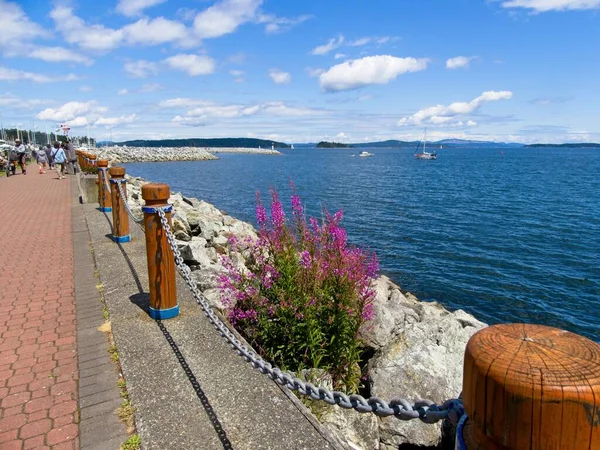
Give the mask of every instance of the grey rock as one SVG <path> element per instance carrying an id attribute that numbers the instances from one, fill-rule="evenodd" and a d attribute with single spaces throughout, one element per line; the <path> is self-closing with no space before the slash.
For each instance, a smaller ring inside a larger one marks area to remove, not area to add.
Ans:
<path id="1" fill-rule="evenodd" d="M 462 388 L 462 378 L 464 351 L 469 338 L 485 325 L 463 311 L 451 313 L 438 304 L 421 302 L 417 305 L 411 304 L 412 300 L 408 300 L 410 307 L 417 306 L 420 320 L 413 323 L 405 323 L 400 333 L 377 354 L 369 363 L 371 394 L 383 398 L 403 397 L 413 401 L 419 398 L 428 398 L 439 404 L 449 399 L 458 397 Z M 415 421 L 405 422 L 392 418 L 381 419 L 380 432 L 381 440 L 387 445 L 396 446 L 407 443 L 424 446 L 436 446 L 441 440 L 441 424 L 431 425 Z"/>
<path id="2" fill-rule="evenodd" d="M 370 414 L 364 414 L 351 410 L 345 410 L 334 404 L 334 406 L 329 406 L 321 418 L 320 422 L 348 444 L 351 448 L 359 450 L 376 450 L 380 449 L 379 440 L 379 421 L 376 415 Z"/>
<path id="3" fill-rule="evenodd" d="M 210 265 L 212 261 L 211 255 L 208 254 L 206 246 L 207 242 L 204 238 L 192 237 L 189 242 L 179 245 L 179 249 L 184 260 L 188 264 L 193 265 L 197 265 L 201 264 Z"/>

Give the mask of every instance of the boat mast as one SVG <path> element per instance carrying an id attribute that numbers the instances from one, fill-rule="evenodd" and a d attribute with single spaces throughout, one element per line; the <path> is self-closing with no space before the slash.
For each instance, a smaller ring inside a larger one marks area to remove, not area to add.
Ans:
<path id="1" fill-rule="evenodd" d="M 426 151 L 425 152 L 426 147 L 426 132 L 427 128 L 425 126 L 423 141 L 423 155 Z"/>

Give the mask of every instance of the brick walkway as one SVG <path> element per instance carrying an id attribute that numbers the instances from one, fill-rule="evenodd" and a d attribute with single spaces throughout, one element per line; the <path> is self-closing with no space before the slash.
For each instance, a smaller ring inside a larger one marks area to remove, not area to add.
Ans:
<path id="1" fill-rule="evenodd" d="M 78 449 L 77 357 L 73 270 L 71 182 L 76 182 L 71 176 L 59 181 L 54 171 L 39 175 L 36 166 L 29 166 L 28 174 L 0 178 L 0 450 L 37 448 Z"/>

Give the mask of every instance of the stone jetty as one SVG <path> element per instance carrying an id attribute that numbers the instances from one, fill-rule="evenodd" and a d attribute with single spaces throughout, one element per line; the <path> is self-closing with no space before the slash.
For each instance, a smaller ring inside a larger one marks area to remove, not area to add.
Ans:
<path id="1" fill-rule="evenodd" d="M 470 336 L 487 325 L 461 310 L 450 312 L 436 302 L 420 302 L 414 295 L 403 291 L 387 277 L 381 276 L 374 282 L 377 293 L 374 306 L 376 317 L 363 331 L 369 354 L 373 355 L 368 363 L 368 387 L 372 395 L 389 400 L 400 396 L 412 402 L 419 398 L 428 398 L 439 404 L 461 394 L 464 350 Z M 245 263 L 244 254 L 231 250 L 228 237 L 235 235 L 240 243 L 257 236 L 254 226 L 233 217 L 204 201 L 186 197 L 179 193 L 173 193 L 169 201 L 174 206 L 173 230 L 184 259 L 193 272 L 198 287 L 216 310 L 223 310 L 218 289 L 218 277 L 226 271 L 220 261 L 220 255 L 228 255 L 233 262 L 241 268 Z M 322 424 L 352 448 L 392 450 L 403 444 L 410 444 L 433 449 L 443 440 L 442 424 L 424 424 L 419 421 L 404 422 L 392 417 L 382 419 L 370 414 L 363 414 L 335 407 L 328 408 L 321 418 Z M 141 186 L 148 182 L 140 178 L 128 177 L 127 187 L 130 209 L 140 217 L 142 208 Z"/>
<path id="2" fill-rule="evenodd" d="M 212 153 L 242 153 L 249 154 L 280 155 L 281 153 L 276 150 L 266 149 L 242 148 L 220 148 L 174 147 L 137 147 L 114 146 L 98 148 L 95 152 L 99 159 L 106 159 L 113 163 L 142 162 L 187 161 L 210 160 L 219 159 Z"/>

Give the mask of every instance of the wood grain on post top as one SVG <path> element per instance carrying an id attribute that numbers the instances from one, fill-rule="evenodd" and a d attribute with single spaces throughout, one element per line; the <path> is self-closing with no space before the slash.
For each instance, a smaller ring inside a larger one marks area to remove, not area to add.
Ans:
<path id="1" fill-rule="evenodd" d="M 489 327 L 479 331 L 469 341 L 465 354 L 463 388 L 463 402 L 470 422 L 464 433 L 469 449 L 554 450 L 600 450 L 600 346 L 592 341 L 576 334 L 547 326 L 518 324 L 504 324 Z"/>

